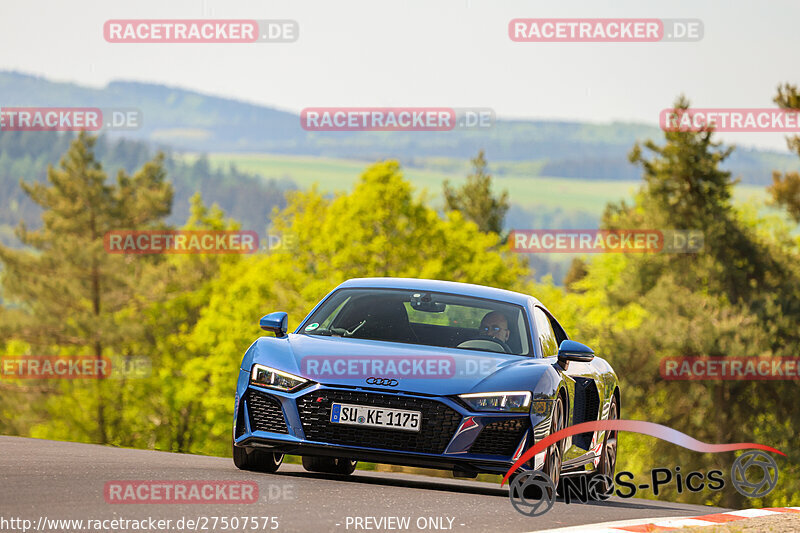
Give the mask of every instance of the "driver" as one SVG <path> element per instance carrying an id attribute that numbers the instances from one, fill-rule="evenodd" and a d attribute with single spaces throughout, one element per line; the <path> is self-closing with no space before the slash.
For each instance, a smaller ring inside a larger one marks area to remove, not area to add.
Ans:
<path id="1" fill-rule="evenodd" d="M 479 329 L 479 333 L 483 335 L 487 335 L 500 340 L 504 342 L 508 341 L 510 334 L 507 318 L 501 313 L 497 311 L 492 311 L 485 315 L 481 321 Z"/>

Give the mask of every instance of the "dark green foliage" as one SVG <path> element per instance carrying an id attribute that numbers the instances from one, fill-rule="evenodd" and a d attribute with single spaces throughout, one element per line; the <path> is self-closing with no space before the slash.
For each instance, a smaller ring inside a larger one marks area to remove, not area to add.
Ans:
<path id="1" fill-rule="evenodd" d="M 787 172 L 783 173 L 776 171 L 773 175 L 773 183 L 768 189 L 775 204 L 783 206 L 795 221 L 800 222 L 800 172 Z M 778 93 L 774 100 L 782 109 L 800 111 L 800 93 L 795 85 L 786 84 L 778 88 Z M 795 135 L 788 138 L 787 143 L 790 150 L 800 155 L 800 136 Z"/>
<path id="2" fill-rule="evenodd" d="M 498 196 L 494 195 L 492 189 L 492 177 L 488 172 L 487 163 L 482 149 L 476 157 L 472 159 L 473 173 L 467 176 L 466 183 L 459 188 L 451 187 L 448 180 L 443 185 L 446 208 L 451 211 L 460 211 L 466 219 L 476 223 L 481 232 L 492 232 L 498 234 L 502 232 L 505 215 L 509 208 L 508 192 L 504 191 Z"/>
<path id="3" fill-rule="evenodd" d="M 633 204 L 610 205 L 604 216 L 605 228 L 688 229 L 704 231 L 705 247 L 697 254 L 658 254 L 600 258 L 591 264 L 584 279 L 576 284 L 593 304 L 606 306 L 606 316 L 629 317 L 628 327 L 610 322 L 582 326 L 584 334 L 596 337 L 623 380 L 623 417 L 645 419 L 669 425 L 705 442 L 763 442 L 790 453 L 788 459 L 780 463 L 790 481 L 796 474 L 797 450 L 790 429 L 800 424 L 796 385 L 793 381 L 666 381 L 659 378 L 658 362 L 664 356 L 796 356 L 800 340 L 800 272 L 796 245 L 788 247 L 780 233 L 773 233 L 764 222 L 748 219 L 732 205 L 730 191 L 733 184 L 730 174 L 719 167 L 731 151 L 712 141 L 712 132 L 666 132 L 664 144 L 644 143 L 650 157 L 636 144 L 630 158 L 643 168 L 644 183 Z M 704 457 L 649 438 L 637 455 L 646 467 L 681 465 L 706 468 L 731 464 L 732 457 Z M 731 507 L 758 506 L 730 490 L 714 495 L 699 495 L 698 499 Z M 771 501 L 790 496 L 786 479 Z M 680 97 L 674 107 L 688 108 L 688 101 Z M 647 457 L 658 457 L 657 463 L 648 464 Z"/>
<path id="4" fill-rule="evenodd" d="M 285 205 L 284 191 L 296 188 L 292 182 L 269 180 L 243 173 L 233 166 L 226 169 L 212 169 L 205 157 L 201 157 L 191 164 L 184 162 L 167 151 L 162 163 L 175 191 L 173 210 L 167 221 L 173 224 L 181 224 L 190 214 L 190 197 L 198 191 L 211 203 L 216 203 L 229 214 L 241 222 L 245 228 L 264 233 L 269 215 L 274 207 L 281 208 Z M 75 136 L 50 132 L 22 132 L 0 131 L 0 242 L 9 245 L 18 244 L 9 229 L 21 220 L 31 227 L 39 227 L 41 209 L 27 197 L 19 185 L 21 179 L 31 182 L 44 181 L 48 164 L 56 164 Z M 113 139 L 101 136 L 95 143 L 94 151 L 97 159 L 103 161 L 110 174 L 115 174 L 118 168 L 130 172 L 152 159 L 154 153 L 147 143 L 122 139 Z"/>

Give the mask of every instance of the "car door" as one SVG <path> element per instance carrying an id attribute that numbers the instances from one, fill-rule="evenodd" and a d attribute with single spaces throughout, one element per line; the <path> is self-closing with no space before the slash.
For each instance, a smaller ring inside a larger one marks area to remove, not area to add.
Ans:
<path id="1" fill-rule="evenodd" d="M 602 411 L 601 407 L 607 395 L 605 389 L 605 381 L 592 363 L 587 363 L 571 361 L 563 372 L 574 381 L 574 390 L 568 407 L 570 416 L 570 425 L 588 421 L 597 420 Z M 567 335 L 556 319 L 544 309 L 537 306 L 534 311 L 538 340 L 544 357 L 557 357 L 558 347 L 562 341 L 567 339 Z M 594 456 L 598 437 L 597 433 L 584 433 L 573 436 L 565 451 L 564 458 L 565 464 L 586 462 Z"/>

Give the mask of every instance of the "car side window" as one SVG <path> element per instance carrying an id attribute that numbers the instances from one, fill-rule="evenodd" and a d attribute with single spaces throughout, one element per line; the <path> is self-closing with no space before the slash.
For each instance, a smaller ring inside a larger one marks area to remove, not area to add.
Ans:
<path id="1" fill-rule="evenodd" d="M 553 329 L 558 346 L 560 346 L 563 341 L 568 339 L 566 333 L 555 318 L 549 315 L 548 316 L 549 320 Z"/>
<path id="2" fill-rule="evenodd" d="M 542 349 L 543 357 L 547 357 L 556 356 L 558 351 L 558 343 L 549 318 L 544 311 L 537 307 L 534 310 L 534 319 L 538 337 Z"/>

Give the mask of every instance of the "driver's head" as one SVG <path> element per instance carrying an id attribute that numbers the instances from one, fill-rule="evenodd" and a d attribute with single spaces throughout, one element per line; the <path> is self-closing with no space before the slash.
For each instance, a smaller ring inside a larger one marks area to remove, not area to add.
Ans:
<path id="1" fill-rule="evenodd" d="M 496 311 L 492 311 L 485 315 L 481 321 L 479 331 L 481 334 L 490 336 L 506 342 L 508 341 L 510 334 L 507 318 L 501 313 Z"/>

